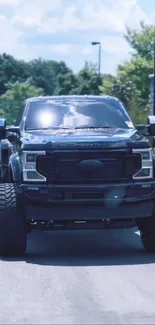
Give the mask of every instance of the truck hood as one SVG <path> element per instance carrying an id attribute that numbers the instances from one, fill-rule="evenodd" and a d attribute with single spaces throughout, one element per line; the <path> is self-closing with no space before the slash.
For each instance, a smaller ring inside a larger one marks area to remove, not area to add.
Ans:
<path id="1" fill-rule="evenodd" d="M 110 148 L 108 147 L 117 148 L 145 148 L 150 146 L 148 139 L 145 137 L 135 129 L 106 129 L 99 128 L 95 129 L 75 129 L 45 130 L 39 131 L 23 132 L 21 139 L 21 145 L 23 150 L 40 150 L 63 149 L 67 149 L 86 148 L 99 147 Z"/>

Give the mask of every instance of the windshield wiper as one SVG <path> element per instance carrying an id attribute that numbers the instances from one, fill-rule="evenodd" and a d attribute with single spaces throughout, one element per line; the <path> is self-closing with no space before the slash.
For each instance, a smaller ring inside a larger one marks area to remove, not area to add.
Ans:
<path id="1" fill-rule="evenodd" d="M 69 127 L 65 127 L 57 126 L 59 127 L 55 126 L 52 126 L 54 127 L 49 127 L 35 128 L 26 128 L 26 131 L 33 131 L 48 130 L 56 130 L 65 129 L 69 129 Z"/>
<path id="2" fill-rule="evenodd" d="M 112 128 L 112 127 L 101 125 L 82 125 L 77 127 L 75 126 L 70 126 L 66 127 L 60 126 L 47 127 L 37 128 L 26 128 L 26 131 L 39 131 L 44 130 L 42 131 L 47 130 L 68 130 L 73 129 L 71 130 L 78 129 L 98 129 L 96 128 L 108 129 Z"/>

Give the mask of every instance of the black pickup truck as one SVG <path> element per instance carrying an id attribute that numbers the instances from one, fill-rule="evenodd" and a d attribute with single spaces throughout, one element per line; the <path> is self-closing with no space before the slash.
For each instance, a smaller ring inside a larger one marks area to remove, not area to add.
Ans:
<path id="1" fill-rule="evenodd" d="M 155 161 L 149 136 L 155 137 L 155 118 L 151 115 L 143 133 L 138 127 L 134 126 L 126 110 L 121 102 L 114 97 L 104 96 L 53 96 L 49 97 L 29 98 L 22 109 L 16 126 L 8 126 L 5 119 L 0 119 L 0 138 L 1 142 L 0 149 L 1 172 L 0 195 L 0 256 L 19 256 L 25 254 L 27 247 L 27 233 L 33 229 L 53 230 L 64 229 L 100 229 L 133 227 L 138 226 L 140 232 L 143 245 L 146 250 L 155 252 Z"/>

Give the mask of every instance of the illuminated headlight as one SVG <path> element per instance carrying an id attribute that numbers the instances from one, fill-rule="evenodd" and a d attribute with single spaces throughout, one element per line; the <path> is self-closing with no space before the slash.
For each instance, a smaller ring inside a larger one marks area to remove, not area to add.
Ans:
<path id="1" fill-rule="evenodd" d="M 46 178 L 42 175 L 37 172 L 36 167 L 36 157 L 39 155 L 45 155 L 45 151 L 32 151 L 34 152 L 28 151 L 23 151 L 22 153 L 22 157 L 23 175 L 23 179 L 24 181 L 28 181 L 33 182 L 33 181 L 44 182 L 46 181 Z"/>
<path id="2" fill-rule="evenodd" d="M 148 179 L 153 178 L 153 162 L 152 149 L 150 148 L 148 149 L 133 149 L 133 153 L 139 153 L 141 154 L 141 158 L 142 166 L 140 171 L 136 173 L 133 177 L 133 179 Z"/>

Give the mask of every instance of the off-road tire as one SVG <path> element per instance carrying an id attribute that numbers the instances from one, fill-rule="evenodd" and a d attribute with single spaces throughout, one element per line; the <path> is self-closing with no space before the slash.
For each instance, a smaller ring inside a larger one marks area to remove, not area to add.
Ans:
<path id="1" fill-rule="evenodd" d="M 14 184 L 9 184 L 3 183 L 5 184 L 0 184 L 0 256 L 5 257 L 16 257 L 23 256 L 26 251 L 27 243 L 27 230 L 26 223 L 20 211 L 20 208 L 18 200 L 15 189 Z"/>
<path id="2" fill-rule="evenodd" d="M 144 248 L 147 252 L 151 252 L 155 253 L 155 217 L 150 217 L 152 218 L 148 218 L 148 220 L 146 220 L 140 229 L 141 240 Z"/>

